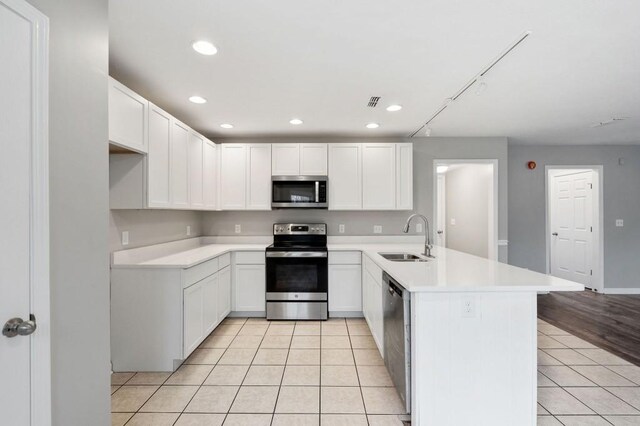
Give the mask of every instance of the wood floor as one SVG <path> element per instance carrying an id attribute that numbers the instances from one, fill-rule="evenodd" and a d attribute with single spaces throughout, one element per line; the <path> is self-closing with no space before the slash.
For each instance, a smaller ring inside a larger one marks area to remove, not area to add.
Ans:
<path id="1" fill-rule="evenodd" d="M 582 292 L 558 292 L 538 296 L 538 317 L 587 341 L 597 346 L 607 350 L 635 364 L 640 366 L 640 296 L 626 295 L 606 295 L 587 291 Z"/>

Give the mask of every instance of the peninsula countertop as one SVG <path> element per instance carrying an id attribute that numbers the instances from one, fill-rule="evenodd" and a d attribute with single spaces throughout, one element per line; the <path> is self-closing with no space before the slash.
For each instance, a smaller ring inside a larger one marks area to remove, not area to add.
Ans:
<path id="1" fill-rule="evenodd" d="M 410 292 L 479 292 L 488 291 L 495 292 L 542 291 L 582 291 L 585 287 L 581 284 L 457 251 L 436 246 L 431 253 L 436 257 L 424 262 L 394 262 L 383 258 L 379 253 L 400 252 L 420 254 L 425 246 L 411 242 L 396 243 L 382 242 L 350 242 L 328 243 L 328 252 L 347 251 L 360 251 Z M 245 239 L 237 243 L 216 243 L 205 237 L 200 237 L 136 249 L 114 252 L 112 258 L 112 268 L 161 268 L 186 269 L 228 253 L 239 251 L 263 251 L 270 243 L 263 241 L 251 242 Z"/>

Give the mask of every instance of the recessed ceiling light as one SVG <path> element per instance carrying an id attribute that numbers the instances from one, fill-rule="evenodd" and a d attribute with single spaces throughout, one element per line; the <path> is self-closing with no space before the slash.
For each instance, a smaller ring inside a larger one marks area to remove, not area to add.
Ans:
<path id="1" fill-rule="evenodd" d="M 234 126 L 232 124 L 224 123 L 225 124 L 221 124 L 220 127 L 227 129 L 232 129 Z"/>
<path id="2" fill-rule="evenodd" d="M 371 129 L 375 129 L 379 127 L 379 124 L 377 123 L 368 123 L 366 126 L 366 128 Z"/>
<path id="3" fill-rule="evenodd" d="M 207 102 L 208 101 L 204 98 L 196 95 L 197 96 L 191 96 L 189 99 L 190 102 L 197 104 L 203 104 Z"/>
<path id="4" fill-rule="evenodd" d="M 217 52 L 217 48 L 211 43 L 207 41 L 201 40 L 193 43 L 192 46 L 195 51 L 203 55 L 215 55 Z"/>
<path id="5" fill-rule="evenodd" d="M 303 121 L 300 119 L 295 118 L 290 120 L 289 123 L 293 125 L 298 125 L 303 124 Z"/>
<path id="6" fill-rule="evenodd" d="M 395 104 L 387 107 L 386 110 L 390 112 L 394 112 L 398 111 L 402 109 L 402 106 L 397 104 Z"/>
<path id="7" fill-rule="evenodd" d="M 444 165 L 438 165 L 437 168 L 437 173 L 439 174 L 446 173 L 449 167 L 450 166 Z"/>

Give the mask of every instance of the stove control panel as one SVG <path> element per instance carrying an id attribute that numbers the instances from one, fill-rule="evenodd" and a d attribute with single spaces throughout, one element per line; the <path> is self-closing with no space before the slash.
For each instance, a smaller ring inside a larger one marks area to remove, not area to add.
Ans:
<path id="1" fill-rule="evenodd" d="M 326 235 L 326 224 L 274 224 L 274 235 Z"/>

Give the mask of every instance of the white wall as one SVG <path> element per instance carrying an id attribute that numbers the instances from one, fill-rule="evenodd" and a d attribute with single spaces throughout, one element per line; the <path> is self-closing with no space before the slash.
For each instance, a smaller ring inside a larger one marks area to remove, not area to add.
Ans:
<path id="1" fill-rule="evenodd" d="M 52 383 L 53 426 L 106 426 L 110 424 L 109 372 L 110 368 L 109 324 L 108 217 L 108 124 L 107 119 L 108 31 L 108 0 L 28 0 L 50 18 L 50 200 Z"/>
<path id="2" fill-rule="evenodd" d="M 640 182 L 640 146 L 537 146 L 511 145 L 509 149 L 509 241 L 509 260 L 511 264 L 542 272 L 546 271 L 545 188 L 545 165 L 603 165 L 604 227 L 603 231 L 604 245 L 604 288 L 640 288 L 640 265 L 638 261 L 640 234 L 640 192 L 637 187 Z M 526 168 L 527 161 L 535 161 L 538 167 L 533 171 Z M 623 219 L 625 227 L 615 227 L 615 219 Z M 618 164 L 622 158 L 624 165 Z"/>
<path id="3" fill-rule="evenodd" d="M 493 191 L 493 166 L 486 164 L 461 164 L 451 166 L 446 173 L 446 246 L 452 249 L 487 258 L 489 253 L 488 249 L 489 243 L 489 214 L 491 206 L 491 195 Z M 452 224 L 452 219 L 455 219 L 455 225 Z"/>

